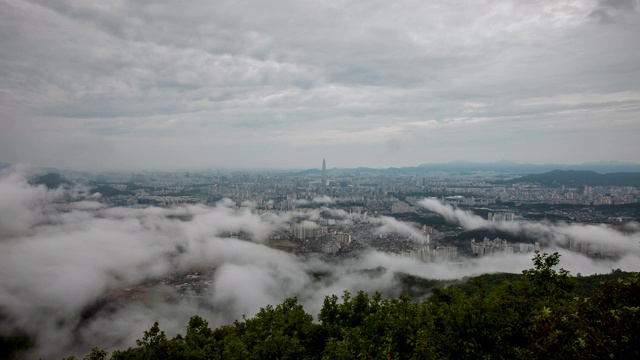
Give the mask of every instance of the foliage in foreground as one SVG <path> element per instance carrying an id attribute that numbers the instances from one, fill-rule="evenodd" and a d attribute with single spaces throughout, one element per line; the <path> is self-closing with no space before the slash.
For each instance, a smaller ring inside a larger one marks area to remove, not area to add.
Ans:
<path id="1" fill-rule="evenodd" d="M 534 268 L 523 272 L 523 276 L 488 289 L 481 278 L 473 280 L 477 290 L 469 296 L 456 287 L 435 288 L 426 302 L 414 302 L 407 296 L 384 301 L 378 293 L 372 297 L 363 292 L 327 297 L 315 323 L 294 297 L 275 307 L 267 306 L 255 316 L 215 329 L 210 328 L 205 320 L 197 316 L 191 318 L 185 334 L 168 339 L 156 323 L 137 342 L 138 347 L 112 353 L 110 359 L 474 359 L 482 358 L 489 359 L 640 359 L 640 279 L 637 273 L 627 279 L 604 283 L 590 294 L 577 296 L 574 290 L 577 282 L 566 270 L 554 270 L 560 259 L 557 252 L 551 255 L 535 253 Z M 107 359 L 108 353 L 96 347 L 86 359 Z"/>

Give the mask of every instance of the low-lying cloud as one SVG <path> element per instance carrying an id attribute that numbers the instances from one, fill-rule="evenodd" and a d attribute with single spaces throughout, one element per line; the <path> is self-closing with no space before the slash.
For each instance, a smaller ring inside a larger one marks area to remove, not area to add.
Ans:
<path id="1" fill-rule="evenodd" d="M 276 304 L 291 296 L 297 296 L 309 312 L 318 313 L 325 296 L 350 291 L 380 291 L 389 296 L 398 295 L 401 288 L 393 273 L 402 272 L 429 278 L 447 279 L 498 271 L 518 272 L 531 266 L 530 255 L 482 258 L 455 265 L 448 263 L 424 263 L 371 250 L 357 258 L 329 264 L 313 257 L 303 258 L 265 246 L 264 242 L 272 234 L 293 221 L 313 221 L 325 213 L 341 221 L 359 221 L 362 216 L 327 207 L 302 211 L 258 213 L 249 203 L 238 206 L 232 201 L 223 201 L 213 206 L 187 205 L 171 208 L 107 208 L 91 199 L 71 203 L 63 202 L 64 191 L 31 186 L 25 179 L 28 174 L 22 169 L 11 168 L 0 171 L 0 319 L 0 335 L 17 329 L 33 337 L 37 343 L 28 358 L 85 355 L 94 345 L 111 349 L 135 346 L 135 341 L 156 320 L 169 336 L 183 331 L 190 316 L 198 314 L 208 319 L 214 327 L 228 323 L 244 315 L 251 316 L 268 304 Z M 210 286 L 201 296 L 179 295 L 171 284 L 153 286 L 139 299 L 104 302 L 110 292 L 135 292 L 137 286 L 144 282 L 199 268 L 213 269 L 210 273 L 201 274 Z M 562 265 L 575 273 L 609 272 L 612 267 L 638 270 L 638 253 L 631 253 L 616 262 L 596 262 L 578 254 L 566 254 Z M 577 237 L 603 237 L 616 233 L 607 227 L 558 227 L 530 224 L 542 234 L 549 229 L 570 231 Z M 377 231 L 402 233 L 408 236 L 423 236 L 412 226 L 387 217 L 369 219 L 375 224 L 381 224 Z M 444 207 L 456 219 L 488 226 L 469 214 Z M 374 269 L 381 266 L 388 270 L 375 276 L 361 270 Z M 618 233 L 618 241 L 625 243 L 637 238 Z M 227 235 L 243 232 L 250 240 L 243 240 Z"/>
<path id="2" fill-rule="evenodd" d="M 407 223 L 399 221 L 393 217 L 382 216 L 373 220 L 378 222 L 382 225 L 377 228 L 375 232 L 379 234 L 390 233 L 396 233 L 406 235 L 415 241 L 426 241 L 426 236 L 421 232 L 413 226 Z"/>
<path id="3" fill-rule="evenodd" d="M 570 241 L 579 241 L 591 246 L 604 247 L 613 251 L 624 254 L 628 253 L 640 255 L 640 233 L 632 230 L 638 226 L 633 224 L 627 226 L 630 232 L 622 232 L 610 226 L 603 224 L 558 223 L 517 221 L 491 221 L 441 202 L 435 199 L 423 199 L 417 204 L 444 217 L 447 221 L 460 224 L 465 230 L 486 229 L 492 229 L 499 230 L 516 235 L 526 235 L 531 238 L 535 238 L 552 245 L 565 245 Z"/>

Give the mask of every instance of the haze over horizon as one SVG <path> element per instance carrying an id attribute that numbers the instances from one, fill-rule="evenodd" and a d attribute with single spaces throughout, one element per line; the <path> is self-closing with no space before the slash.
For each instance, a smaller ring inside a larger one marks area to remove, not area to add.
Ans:
<path id="1" fill-rule="evenodd" d="M 640 46 L 636 43 L 640 28 L 639 0 L 533 1 L 474 2 L 464 1 L 395 2 L 361 1 L 318 2 L 314 1 L 228 2 L 194 1 L 186 3 L 102 2 L 0 0 L 0 111 L 0 162 L 92 170 L 119 169 L 236 168 L 316 168 L 325 156 L 329 167 L 397 167 L 457 160 L 491 162 L 504 159 L 520 163 L 549 164 L 609 161 L 640 162 Z"/>

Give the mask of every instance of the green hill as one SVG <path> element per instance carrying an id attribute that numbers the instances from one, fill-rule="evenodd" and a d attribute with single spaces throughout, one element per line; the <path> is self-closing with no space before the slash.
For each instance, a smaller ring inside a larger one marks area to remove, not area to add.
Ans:
<path id="1" fill-rule="evenodd" d="M 73 185 L 74 183 L 57 173 L 49 173 L 44 175 L 36 177 L 32 181 L 33 184 L 38 185 L 45 185 L 49 189 L 55 189 L 61 187 L 68 187 Z"/>
<path id="2" fill-rule="evenodd" d="M 379 294 L 370 296 L 363 292 L 326 297 L 322 308 L 315 321 L 293 297 L 276 306 L 267 306 L 252 318 L 246 318 L 212 330 L 200 316 L 192 317 L 184 333 L 168 339 L 157 322 L 137 341 L 137 347 L 113 352 L 110 359 L 587 359 L 638 359 L 640 353 L 640 276 L 615 271 L 610 276 L 619 280 L 600 283 L 595 287 L 581 288 L 582 278 L 569 275 L 565 270 L 555 270 L 560 255 L 535 254 L 533 269 L 523 271 L 522 275 L 504 274 L 490 275 L 469 279 L 467 289 L 456 286 L 432 287 L 430 297 L 418 303 L 406 295 L 385 301 Z M 107 359 L 107 352 L 97 348 L 86 358 Z"/>

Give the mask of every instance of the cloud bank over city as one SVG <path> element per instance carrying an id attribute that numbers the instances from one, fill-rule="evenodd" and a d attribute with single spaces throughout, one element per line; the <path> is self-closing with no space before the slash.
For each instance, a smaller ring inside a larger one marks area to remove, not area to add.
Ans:
<path id="1" fill-rule="evenodd" d="M 356 221 L 356 215 L 332 208 L 328 198 L 319 198 L 322 207 L 306 211 L 256 212 L 250 203 L 237 204 L 227 198 L 212 206 L 186 205 L 169 208 L 148 207 L 138 208 L 105 207 L 81 188 L 51 190 L 30 185 L 27 180 L 31 171 L 23 166 L 0 170 L 0 287 L 0 332 L 6 334 L 17 328 L 33 337 L 36 342 L 30 357 L 84 355 L 96 344 L 112 349 L 133 346 L 137 338 L 157 320 L 169 335 L 183 331 L 190 316 L 197 314 L 207 318 L 214 327 L 255 313 L 267 304 L 278 304 L 288 297 L 297 296 L 307 311 L 317 314 L 325 296 L 350 291 L 382 292 L 388 296 L 398 296 L 401 286 L 395 274 L 400 272 L 433 279 L 450 279 L 495 272 L 519 272 L 532 266 L 530 254 L 488 256 L 470 260 L 463 264 L 440 262 L 426 263 L 372 250 L 364 251 L 360 257 L 330 264 L 311 257 L 305 259 L 265 246 L 264 241 L 277 229 L 295 222 L 303 226 L 318 227 L 315 222 L 323 211 L 344 222 Z M 518 223 L 512 231 L 537 231 L 541 236 L 564 231 L 579 240 L 587 240 L 599 235 L 612 239 L 613 245 L 635 243 L 622 257 L 598 261 L 562 249 L 561 265 L 575 274 L 609 273 L 613 268 L 640 271 L 637 227 L 625 234 L 610 228 L 566 227 Z M 142 300 L 101 302 L 110 291 L 127 291 L 150 279 L 159 278 L 195 267 L 207 267 L 215 269 L 208 277 L 209 289 L 201 298 L 177 295 L 171 285 L 157 286 L 147 293 Z M 419 203 L 466 228 L 489 227 L 489 222 L 428 199 Z M 374 233 L 392 232 L 419 239 L 424 237 L 413 225 L 387 217 L 370 217 Z M 248 240 L 229 237 L 229 233 L 247 233 Z M 78 198 L 75 202 L 59 201 L 64 197 Z M 370 270 L 386 268 L 372 277 Z"/>
<path id="2" fill-rule="evenodd" d="M 505 221 L 489 221 L 471 213 L 443 203 L 436 199 L 424 199 L 418 202 L 419 205 L 442 216 L 448 221 L 460 224 L 465 230 L 486 229 L 495 229 L 518 235 L 526 234 L 531 237 L 551 245 L 567 245 L 570 240 L 583 242 L 593 246 L 604 246 L 611 250 L 619 253 L 632 254 L 640 257 L 640 234 L 637 223 L 629 223 L 626 233 L 604 224 L 558 223 L 519 221 L 515 222 Z"/>
<path id="3" fill-rule="evenodd" d="M 0 50 L 0 162 L 94 169 L 132 169 L 210 167 L 255 168 L 318 167 L 319 159 L 326 156 L 329 167 L 387 167 L 456 160 L 487 161 L 508 160 L 537 163 L 572 163 L 613 160 L 639 162 L 640 149 L 640 48 L 636 43 L 640 27 L 640 3 L 636 0 L 535 1 L 399 1 L 269 1 L 191 1 L 187 3 L 113 1 L 103 2 L 0 0 Z"/>

